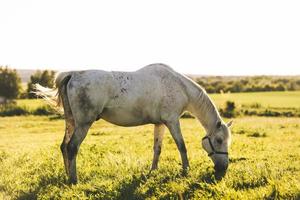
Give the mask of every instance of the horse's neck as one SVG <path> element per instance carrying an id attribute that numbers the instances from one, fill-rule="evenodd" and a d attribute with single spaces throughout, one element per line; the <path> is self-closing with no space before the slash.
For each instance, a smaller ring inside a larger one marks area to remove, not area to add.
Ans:
<path id="1" fill-rule="evenodd" d="M 188 110 L 194 114 L 206 130 L 207 133 L 209 133 L 213 130 L 215 126 L 217 121 L 221 121 L 221 118 L 218 111 L 216 107 L 207 94 L 204 89 L 203 89 L 197 84 L 193 81 L 187 78 L 186 79 L 185 81 L 187 85 L 187 93 L 189 97 L 190 102 L 189 103 Z"/>

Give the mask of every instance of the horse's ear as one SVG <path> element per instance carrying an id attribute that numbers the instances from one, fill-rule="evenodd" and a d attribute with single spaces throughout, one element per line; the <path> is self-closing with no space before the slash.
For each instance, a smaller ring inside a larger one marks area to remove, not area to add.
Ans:
<path id="1" fill-rule="evenodd" d="M 233 122 L 231 119 L 231 121 L 227 123 L 227 127 L 231 127 Z"/>
<path id="2" fill-rule="evenodd" d="M 216 125 L 218 129 L 221 127 L 221 121 L 218 121 Z"/>

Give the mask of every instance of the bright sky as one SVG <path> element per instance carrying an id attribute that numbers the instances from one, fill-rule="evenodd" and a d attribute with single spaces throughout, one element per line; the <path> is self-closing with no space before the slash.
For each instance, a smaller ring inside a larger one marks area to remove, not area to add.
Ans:
<path id="1" fill-rule="evenodd" d="M 48 1 L 38 0 L 0 0 L 0 65 L 7 65 L 14 68 L 25 69 L 47 68 L 59 70 L 80 69 L 95 69 L 132 71 L 151 63 L 159 62 L 166 63 L 178 71 L 190 74 L 235 75 L 274 74 L 283 75 L 288 74 L 292 75 L 300 74 L 300 1 L 255 0 L 247 1 L 200 1 L 153 0 L 149 1 L 137 0 L 77 1 L 73 0 L 69 1 L 55 0 Z"/>

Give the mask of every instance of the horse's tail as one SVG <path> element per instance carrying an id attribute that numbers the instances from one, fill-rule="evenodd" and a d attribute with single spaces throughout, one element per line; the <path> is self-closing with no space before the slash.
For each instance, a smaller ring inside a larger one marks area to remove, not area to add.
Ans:
<path id="1" fill-rule="evenodd" d="M 72 114 L 71 111 L 68 98 L 67 91 L 67 84 L 71 78 L 72 74 L 72 72 L 61 72 L 63 73 L 59 73 L 55 80 L 55 86 L 54 88 L 50 88 L 44 87 L 39 84 L 35 84 L 35 89 L 34 93 L 38 96 L 42 97 L 49 105 L 55 109 L 60 112 L 62 112 L 61 106 L 63 106 L 65 114 Z"/>

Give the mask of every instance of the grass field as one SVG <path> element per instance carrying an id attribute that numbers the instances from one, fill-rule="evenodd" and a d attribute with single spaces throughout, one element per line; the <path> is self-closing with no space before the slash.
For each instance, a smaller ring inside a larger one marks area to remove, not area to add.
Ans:
<path id="1" fill-rule="evenodd" d="M 46 105 L 45 101 L 41 99 L 20 99 L 18 100 L 17 101 L 17 105 L 19 106 L 28 108 L 29 110 L 33 110 L 39 107 Z"/>
<path id="2" fill-rule="evenodd" d="M 247 106 L 252 105 L 257 103 L 266 108 L 270 107 L 281 108 L 300 108 L 300 91 L 285 91 L 283 92 L 265 92 L 243 93 L 234 93 L 214 94 L 210 94 L 211 97 L 217 105 L 222 107 L 225 103 L 227 101 L 232 101 L 236 102 L 237 105 L 245 105 Z"/>
<path id="3" fill-rule="evenodd" d="M 223 107 L 226 101 L 234 101 L 237 105 L 241 106 L 243 105 L 247 106 L 255 104 L 260 104 L 261 106 L 266 108 L 270 107 L 281 108 L 300 108 L 300 91 L 286 91 L 282 92 L 266 92 L 244 93 L 235 93 L 213 94 L 209 95 L 213 100 L 218 107 Z M 45 105 L 44 101 L 40 99 L 35 99 L 31 100 L 27 99 L 17 100 L 17 105 L 27 107 L 32 110 Z"/>
<path id="4" fill-rule="evenodd" d="M 153 125 L 128 128 L 120 127 L 109 124 L 101 120 L 93 125 L 81 147 L 78 157 L 78 166 L 79 184 L 75 186 L 68 186 L 59 146 L 63 137 L 64 121 L 60 119 L 56 120 L 46 117 L 28 116 L 0 118 L 0 199 L 116 199 L 205 199 L 209 198 L 218 199 L 300 199 L 300 118 L 264 117 L 242 117 L 234 119 L 234 124 L 232 129 L 233 141 L 230 150 L 230 164 L 227 173 L 223 179 L 216 181 L 213 171 L 213 164 L 200 145 L 201 139 L 204 135 L 204 131 L 198 122 L 194 119 L 182 119 L 181 122 L 183 134 L 187 147 L 191 168 L 187 176 L 182 176 L 179 153 L 169 133 L 165 134 L 161 158 L 158 171 L 148 175 L 152 158 L 153 132 Z M 300 93 L 276 93 L 274 99 L 281 99 L 281 103 L 271 98 L 274 93 L 260 93 L 256 98 L 249 94 L 229 94 L 234 96 L 234 100 L 243 104 L 260 103 L 265 106 L 289 106 L 298 108 L 296 101 L 298 101 Z M 223 97 L 216 95 L 211 95 L 219 105 L 226 101 Z M 24 101 L 17 102 L 26 105 L 33 106 L 37 105 L 37 101 Z"/>

